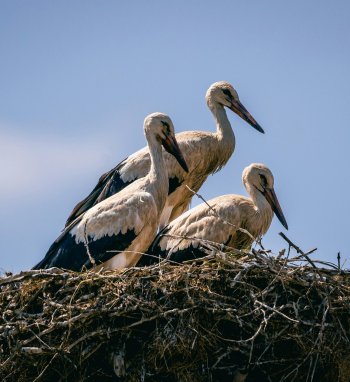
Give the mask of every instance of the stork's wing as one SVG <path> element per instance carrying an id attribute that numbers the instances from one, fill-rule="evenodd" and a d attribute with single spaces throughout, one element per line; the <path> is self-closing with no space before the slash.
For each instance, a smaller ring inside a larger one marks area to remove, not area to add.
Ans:
<path id="1" fill-rule="evenodd" d="M 56 267 L 79 271 L 85 267 L 90 269 L 94 264 L 98 265 L 112 258 L 128 248 L 135 239 L 140 240 L 141 232 L 145 226 L 153 228 L 155 234 L 157 224 L 156 220 L 157 210 L 153 197 L 145 192 L 136 192 L 132 194 L 126 192 L 111 197 L 97 205 L 71 223 L 51 246 L 43 260 L 36 265 L 33 269 Z M 148 234 L 144 236 L 146 250 L 153 238 Z"/>
<path id="2" fill-rule="evenodd" d="M 131 229 L 126 232 L 111 236 L 105 236 L 95 241 L 88 238 L 87 243 L 82 242 L 76 243 L 76 237 L 67 232 L 52 244 L 43 260 L 38 263 L 33 269 L 42 269 L 54 267 L 69 269 L 75 271 L 80 271 L 84 268 L 91 268 L 94 264 L 98 265 L 108 260 L 114 256 L 120 251 L 125 250 L 136 237 L 135 231 Z"/>
<path id="3" fill-rule="evenodd" d="M 66 222 L 65 227 L 66 227 L 78 217 L 95 205 L 115 194 L 119 192 L 136 180 L 142 178 L 148 173 L 150 165 L 150 160 L 148 148 L 145 147 L 125 159 L 112 169 L 101 176 L 97 184 L 88 196 L 76 205 L 70 214 Z M 169 162 L 173 164 L 178 170 L 179 166 L 173 156 L 165 152 L 165 157 L 167 161 L 167 166 L 170 174 L 169 183 L 169 194 L 173 193 L 182 183 L 184 181 L 172 173 L 172 166 L 169 166 Z"/>
<path id="4" fill-rule="evenodd" d="M 237 232 L 237 227 L 225 223 L 225 219 L 236 221 L 234 214 L 231 214 L 230 218 L 222 214 L 223 218 L 218 218 L 216 214 L 211 211 L 205 203 L 204 203 L 185 213 L 173 221 L 161 231 L 160 231 L 149 249 L 150 259 L 142 258 L 138 265 L 148 265 L 157 261 L 157 257 L 162 258 L 167 258 L 172 261 L 179 263 L 188 260 L 201 257 L 207 254 L 205 249 L 217 247 L 219 244 L 228 245 Z M 220 203 L 220 197 L 207 202 L 218 212 L 223 212 Z"/>
<path id="5" fill-rule="evenodd" d="M 42 269 L 49 268 L 54 266 L 55 260 L 57 254 L 63 246 L 69 236 L 70 231 L 82 220 L 83 215 L 80 215 L 66 226 L 56 240 L 52 244 L 45 255 L 43 259 L 31 269 Z"/>
<path id="6" fill-rule="evenodd" d="M 126 158 L 120 163 L 115 167 L 101 176 L 97 184 L 90 194 L 76 205 L 68 217 L 65 226 L 66 227 L 71 223 L 78 217 L 89 209 L 96 204 L 118 192 L 124 188 L 132 182 L 128 181 L 124 182 L 121 177 L 120 171 L 125 164 L 128 158 Z"/>

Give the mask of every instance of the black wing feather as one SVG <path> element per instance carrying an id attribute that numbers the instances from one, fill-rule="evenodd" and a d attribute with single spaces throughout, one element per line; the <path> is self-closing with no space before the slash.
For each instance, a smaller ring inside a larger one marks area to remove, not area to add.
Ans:
<path id="1" fill-rule="evenodd" d="M 171 228 L 170 224 L 166 226 L 157 234 L 157 235 L 147 251 L 143 254 L 136 265 L 138 267 L 148 266 L 159 262 L 163 257 L 161 254 L 160 247 L 158 246 L 159 242 L 163 235 L 165 235 Z"/>
<path id="2" fill-rule="evenodd" d="M 98 240 L 94 240 L 90 237 L 87 238 L 88 246 L 88 252 L 85 244 L 81 242 L 77 244 L 74 235 L 73 237 L 67 229 L 51 246 L 48 251 L 43 260 L 38 263 L 33 269 L 42 269 L 54 267 L 62 268 L 76 271 L 80 271 L 86 268 L 90 268 L 94 265 L 91 262 L 89 255 L 95 260 L 95 265 L 100 264 L 115 256 L 118 252 L 126 249 L 137 236 L 134 230 L 129 230 L 124 234 L 120 233 L 116 235 L 109 236 L 107 235 Z"/>
<path id="3" fill-rule="evenodd" d="M 146 253 L 142 256 L 136 266 L 147 266 L 159 263 L 163 259 L 167 259 L 171 262 L 176 263 L 181 263 L 184 261 L 196 259 L 206 256 L 208 254 L 200 247 L 195 248 L 191 245 L 187 248 L 183 250 L 179 250 L 175 252 L 172 252 L 169 257 L 169 250 L 161 250 L 159 243 L 162 237 L 168 233 L 172 228 L 171 223 L 165 227 L 159 232 Z"/>
<path id="4" fill-rule="evenodd" d="M 66 222 L 65 227 L 69 226 L 74 220 L 96 204 L 120 191 L 130 184 L 132 182 L 124 182 L 121 178 L 120 171 L 125 164 L 128 158 L 126 158 L 120 163 L 115 167 L 101 176 L 96 186 L 86 198 L 81 201 L 74 207 L 72 211 L 68 217 Z"/>
<path id="5" fill-rule="evenodd" d="M 181 263 L 185 261 L 197 259 L 207 256 L 206 252 L 202 250 L 200 246 L 196 248 L 195 248 L 191 245 L 185 249 L 176 251 L 177 252 L 172 252 L 169 257 L 169 251 L 160 251 L 160 256 L 161 254 L 162 258 L 166 258 L 171 262 L 177 263 Z"/>
<path id="6" fill-rule="evenodd" d="M 169 250 L 162 251 L 159 246 L 159 242 L 160 238 L 156 237 L 154 244 L 152 248 L 152 254 L 154 259 L 156 253 L 160 257 L 165 259 L 166 258 L 171 262 L 177 263 L 181 263 L 185 261 L 199 259 L 208 255 L 204 248 L 200 245 L 195 248 L 191 244 L 186 248 L 182 250 L 172 251 L 169 257 Z M 230 235 L 227 241 L 223 244 L 224 246 L 228 245 L 232 238 L 232 235 Z"/>
<path id="7" fill-rule="evenodd" d="M 176 177 L 171 177 L 173 178 L 169 178 L 169 186 L 168 195 L 169 195 L 175 191 L 183 182 L 183 181 Z"/>
<path id="8" fill-rule="evenodd" d="M 120 171 L 127 162 L 128 158 L 126 158 L 115 167 L 101 176 L 97 184 L 88 196 L 78 203 L 76 205 L 68 217 L 65 226 L 65 228 L 70 225 L 73 221 L 92 207 L 97 204 L 120 191 L 133 182 L 136 178 L 132 181 L 128 182 L 124 182 L 121 178 Z M 171 177 L 173 178 L 169 178 L 169 195 L 177 189 L 183 182 L 183 180 L 181 180 L 176 177 Z"/>
<path id="9" fill-rule="evenodd" d="M 199 259 L 206 256 L 208 254 L 199 247 L 195 248 L 191 245 L 189 247 L 183 250 L 179 250 L 170 254 L 168 250 L 163 250 L 158 246 L 153 247 L 153 249 L 142 256 L 137 264 L 138 267 L 148 266 L 159 263 L 160 260 L 166 259 L 172 263 L 177 264 L 190 260 Z"/>
<path id="10" fill-rule="evenodd" d="M 70 233 L 71 229 L 75 227 L 75 225 L 79 223 L 81 220 L 83 215 L 80 215 L 68 225 L 66 226 L 58 237 L 52 244 L 50 247 L 42 260 L 31 269 L 39 269 L 50 268 L 49 264 L 51 264 L 53 260 L 53 259 L 66 240 L 67 236 L 71 236 Z M 52 264 L 51 267 L 53 266 Z"/>

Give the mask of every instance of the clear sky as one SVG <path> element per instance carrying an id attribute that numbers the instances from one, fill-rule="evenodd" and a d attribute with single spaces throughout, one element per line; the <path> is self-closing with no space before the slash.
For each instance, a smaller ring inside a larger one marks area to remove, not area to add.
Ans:
<path id="1" fill-rule="evenodd" d="M 58 235 L 72 207 L 91 190 L 100 175 L 145 144 L 142 128 L 144 116 L 158 110 L 170 115 L 177 130 L 214 130 L 213 120 L 204 100 L 206 90 L 214 81 L 225 80 L 233 84 L 242 102 L 266 131 L 265 135 L 260 134 L 228 110 L 237 141 L 235 153 L 224 169 L 207 180 L 200 193 L 207 199 L 225 193 L 246 193 L 241 182 L 241 171 L 251 162 L 264 162 L 275 175 L 275 188 L 290 228 L 287 235 L 305 250 L 319 247 L 313 258 L 334 261 L 339 250 L 348 268 L 350 260 L 348 239 L 350 208 L 346 198 L 349 193 L 350 85 L 350 1 L 296 0 L 287 2 L 278 0 L 176 1 L 96 1 L 87 0 L 33 1 L 1 0 L 0 9 L 0 271 L 16 271 L 27 269 L 41 259 L 52 242 Z M 276 253 L 286 245 L 277 232 L 285 231 L 276 218 L 263 242 Z"/>

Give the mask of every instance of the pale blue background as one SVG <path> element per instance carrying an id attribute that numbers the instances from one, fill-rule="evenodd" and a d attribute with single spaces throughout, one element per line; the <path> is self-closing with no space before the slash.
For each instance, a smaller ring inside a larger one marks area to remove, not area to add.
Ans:
<path id="1" fill-rule="evenodd" d="M 349 192 L 350 84 L 350 1 L 261 1 L 86 1 L 31 1 L 1 0 L 0 5 L 0 198 L 0 269 L 11 271 L 27 269 L 40 260 L 61 229 L 71 208 L 93 188 L 100 174 L 145 144 L 142 129 L 143 118 L 150 112 L 161 111 L 171 115 L 177 131 L 192 129 L 213 130 L 214 124 L 204 100 L 205 91 L 212 82 L 225 79 L 235 86 L 243 103 L 266 131 L 262 136 L 234 114 L 229 114 L 237 139 L 236 151 L 225 168 L 207 181 L 200 193 L 208 198 L 227 193 L 245 193 L 241 181 L 241 170 L 252 162 L 264 162 L 275 174 L 276 191 L 290 227 L 288 236 L 306 250 L 318 246 L 315 258 L 335 261 L 337 252 L 342 251 L 342 260 L 349 259 L 348 243 L 350 206 L 347 197 Z M 263 242 L 276 253 L 286 245 L 278 235 L 283 228 L 275 218 Z"/>

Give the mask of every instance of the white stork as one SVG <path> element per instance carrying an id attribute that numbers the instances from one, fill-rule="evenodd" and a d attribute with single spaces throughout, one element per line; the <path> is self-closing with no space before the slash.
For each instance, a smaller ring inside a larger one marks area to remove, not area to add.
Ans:
<path id="1" fill-rule="evenodd" d="M 166 258 L 172 261 L 181 263 L 182 261 L 202 257 L 207 253 L 206 244 L 210 243 L 223 244 L 223 251 L 228 252 L 233 249 L 249 249 L 254 240 L 266 233 L 271 223 L 274 212 L 286 230 L 288 227 L 286 221 L 273 188 L 274 180 L 272 173 L 265 165 L 254 163 L 244 169 L 242 179 L 250 198 L 240 195 L 223 195 L 208 201 L 208 204 L 203 203 L 188 211 L 170 223 L 157 235 L 148 252 L 151 256 L 144 255 L 138 265 L 147 265 L 158 261 L 157 257 Z"/>
<path id="2" fill-rule="evenodd" d="M 144 124 L 144 131 L 148 144 L 151 160 L 151 164 L 148 174 L 144 177 L 134 182 L 127 187 L 96 205 L 70 223 L 58 238 L 51 246 L 43 260 L 36 265 L 34 269 L 58 267 L 79 271 L 97 265 L 106 269 L 121 269 L 135 265 L 141 255 L 149 246 L 156 234 L 160 216 L 164 206 L 168 192 L 168 175 L 162 152 L 162 146 L 173 155 L 184 170 L 188 171 L 187 166 L 176 141 L 172 120 L 167 115 L 160 113 L 155 113 L 146 117 Z"/>
<path id="3" fill-rule="evenodd" d="M 225 111 L 225 107 L 229 108 L 261 133 L 265 132 L 242 104 L 235 89 L 229 83 L 221 81 L 211 85 L 206 94 L 207 104 L 213 115 L 216 122 L 216 132 L 188 131 L 177 134 L 176 137 L 189 169 L 188 174 L 183 170 L 172 156 L 164 152 L 164 156 L 169 176 L 169 193 L 160 221 L 161 228 L 187 210 L 193 195 L 186 187 L 187 184 L 191 189 L 198 191 L 209 175 L 219 170 L 227 163 L 235 148 L 235 137 Z M 67 220 L 66 225 L 70 224 L 73 220 L 93 206 L 122 189 L 134 181 L 148 174 L 150 164 L 149 151 L 147 146 L 128 157 L 111 170 L 101 176 L 98 183 L 89 195 L 75 206 Z"/>

